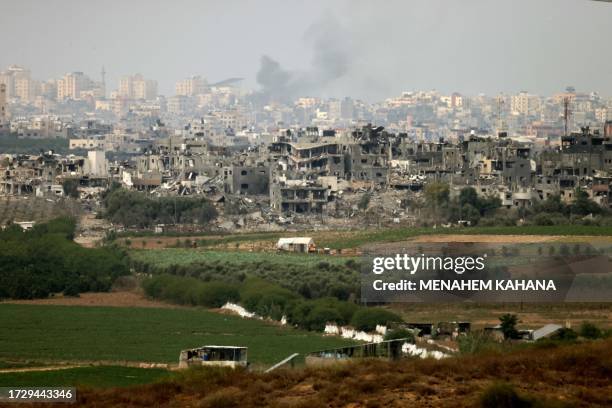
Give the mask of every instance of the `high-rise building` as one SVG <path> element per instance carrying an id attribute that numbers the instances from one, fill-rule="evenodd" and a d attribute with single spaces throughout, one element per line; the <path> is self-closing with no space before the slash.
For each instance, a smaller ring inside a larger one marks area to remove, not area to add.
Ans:
<path id="1" fill-rule="evenodd" d="M 536 96 L 523 91 L 516 95 L 511 96 L 511 108 L 512 114 L 517 115 L 530 115 L 535 113 L 540 107 L 540 99 Z"/>
<path id="2" fill-rule="evenodd" d="M 354 103 L 352 99 L 348 97 L 346 97 L 342 100 L 341 105 L 341 115 L 342 119 L 349 119 L 349 120 L 353 119 L 354 113 Z"/>
<path id="3" fill-rule="evenodd" d="M 120 79 L 118 93 L 119 96 L 131 99 L 140 99 L 151 100 L 157 98 L 157 81 L 145 79 L 141 74 L 137 74 L 129 76 L 125 76 Z"/>
<path id="4" fill-rule="evenodd" d="M 8 123 L 7 119 L 8 115 L 7 106 L 6 85 L 2 83 L 0 86 L 0 135 L 8 133 Z"/>
<path id="5" fill-rule="evenodd" d="M 81 92 L 90 90 L 93 84 L 91 80 L 81 72 L 73 72 L 67 74 L 62 78 L 57 81 L 57 99 L 61 101 L 67 99 L 81 99 Z"/>
<path id="6" fill-rule="evenodd" d="M 205 93 L 208 87 L 207 81 L 199 76 L 194 76 L 177 82 L 175 86 L 175 94 L 185 96 L 193 96 Z"/>
<path id="7" fill-rule="evenodd" d="M 15 65 L 10 65 L 7 70 L 0 73 L 0 83 L 6 85 L 6 95 L 7 99 L 14 98 L 20 99 L 23 102 L 32 102 L 40 93 L 40 85 L 38 82 L 31 79 L 30 71 L 28 69 Z"/>

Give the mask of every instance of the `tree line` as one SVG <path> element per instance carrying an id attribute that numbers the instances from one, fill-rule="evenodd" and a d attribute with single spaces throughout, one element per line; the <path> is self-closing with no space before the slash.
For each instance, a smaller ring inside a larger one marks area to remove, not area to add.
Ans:
<path id="1" fill-rule="evenodd" d="M 323 297 L 334 297 L 340 300 L 346 300 L 355 301 L 360 295 L 360 264 L 351 258 L 342 264 L 331 263 L 322 261 L 312 265 L 303 265 L 268 261 L 246 262 L 237 262 L 230 259 L 232 255 L 229 252 L 227 261 L 199 261 L 184 265 L 174 264 L 166 267 L 162 267 L 143 261 L 132 259 L 131 264 L 136 272 L 159 274 L 168 274 L 199 279 L 203 281 L 218 281 L 235 282 L 242 281 L 247 275 L 260 278 L 296 293 L 307 299 L 315 299 Z"/>
<path id="2" fill-rule="evenodd" d="M 290 324 L 309 330 L 322 331 L 327 322 L 334 322 L 340 325 L 351 325 L 360 330 L 373 331 L 378 324 L 385 325 L 402 322 L 401 318 L 396 314 L 381 308 L 369 308 L 331 297 L 325 297 L 317 299 L 307 299 L 297 293 L 257 277 L 245 277 L 241 280 L 232 282 L 212 281 L 206 282 L 196 278 L 162 274 L 147 278 L 142 285 L 147 296 L 179 304 L 217 308 L 228 302 L 240 303 L 249 311 L 264 317 L 269 317 L 279 321 L 284 315 Z"/>
<path id="3" fill-rule="evenodd" d="M 423 210 L 425 217 L 435 222 L 457 222 L 461 220 L 469 221 L 471 225 L 496 226 L 512 226 L 521 223 L 525 225 L 555 225 L 574 224 L 597 225 L 612 225 L 612 218 L 609 210 L 602 207 L 590 199 L 587 193 L 579 188 L 575 190 L 573 200 L 569 203 L 564 202 L 560 195 L 552 195 L 528 207 L 507 209 L 502 207 L 502 202 L 498 196 L 479 196 L 476 190 L 472 187 L 462 188 L 457 197 L 451 197 L 449 184 L 436 182 L 428 184 L 425 188 L 422 200 L 410 198 L 406 201 L 406 206 L 418 210 Z"/>
<path id="4" fill-rule="evenodd" d="M 43 298 L 55 293 L 63 293 L 67 295 L 77 295 L 82 292 L 95 291 L 108 291 L 117 277 L 129 274 L 127 256 L 116 247 L 84 248 L 74 242 L 75 221 L 71 218 L 62 217 L 34 226 L 31 230 L 23 231 L 18 225 L 11 225 L 0 232 L 0 298 L 28 299 Z"/>
<path id="5" fill-rule="evenodd" d="M 203 197 L 151 197 L 145 193 L 127 190 L 114 186 L 104 194 L 103 201 L 105 208 L 104 217 L 115 223 L 128 227 L 149 228 L 157 224 L 206 224 L 217 217 L 217 211 L 210 201 Z"/>

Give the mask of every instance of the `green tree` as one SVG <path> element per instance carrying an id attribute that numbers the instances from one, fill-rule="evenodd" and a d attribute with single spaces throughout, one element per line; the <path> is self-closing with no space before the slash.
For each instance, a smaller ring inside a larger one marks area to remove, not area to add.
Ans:
<path id="1" fill-rule="evenodd" d="M 575 199 L 570 208 L 572 214 L 585 215 L 594 214 L 594 215 L 602 213 L 603 209 L 598 204 L 591 200 L 586 192 L 578 188 L 575 193 Z"/>
<path id="2" fill-rule="evenodd" d="M 595 325 L 589 322 L 583 322 L 580 328 L 579 332 L 580 336 L 581 336 L 588 339 L 596 339 L 602 337 L 602 331 Z"/>
<path id="3" fill-rule="evenodd" d="M 516 328 L 516 325 L 518 321 L 518 317 L 513 314 L 505 314 L 499 317 L 501 329 L 505 339 L 514 339 L 518 337 L 518 332 Z"/>
<path id="4" fill-rule="evenodd" d="M 427 205 L 438 207 L 444 206 L 448 204 L 450 195 L 450 192 L 448 184 L 435 182 L 426 185 L 424 192 Z"/>
<path id="5" fill-rule="evenodd" d="M 371 194 L 369 193 L 364 193 L 358 203 L 358 208 L 361 210 L 365 210 L 368 208 L 371 198 Z"/>
<path id="6" fill-rule="evenodd" d="M 414 344 L 415 342 L 415 337 L 413 332 L 409 330 L 405 329 L 394 329 L 396 330 L 391 330 L 386 333 L 384 337 L 384 340 L 386 340 L 407 339 L 408 342 Z"/>
<path id="7" fill-rule="evenodd" d="M 79 180 L 77 179 L 65 179 L 62 183 L 62 188 L 65 195 L 72 198 L 78 198 L 79 196 L 78 188 L 79 186 Z"/>
<path id="8" fill-rule="evenodd" d="M 374 331 L 377 325 L 388 325 L 394 323 L 398 323 L 402 321 L 400 317 L 394 313 L 380 308 L 363 308 L 355 312 L 351 320 L 351 325 L 360 330 L 369 331 Z"/>

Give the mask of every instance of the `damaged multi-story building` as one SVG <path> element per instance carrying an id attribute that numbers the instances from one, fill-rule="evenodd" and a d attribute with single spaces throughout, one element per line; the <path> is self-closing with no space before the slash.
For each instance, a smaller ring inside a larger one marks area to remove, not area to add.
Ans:
<path id="1" fill-rule="evenodd" d="M 180 132 L 151 140 L 143 149 L 142 154 L 122 163 L 107 164 L 103 151 L 91 150 L 87 157 L 50 155 L 28 156 L 5 156 L 2 163 L 3 173 L 1 188 L 5 194 L 32 193 L 43 184 L 49 190 L 57 189 L 65 177 L 78 177 L 85 180 L 116 178 L 129 188 L 181 195 L 203 194 L 217 197 L 252 197 L 277 214 L 330 214 L 346 194 L 407 189 L 418 192 L 431 182 L 442 182 L 451 185 L 451 195 L 468 186 L 473 187 L 479 195 L 499 197 L 503 206 L 510 208 L 528 207 L 553 195 L 560 195 L 564 201 L 572 201 L 577 188 L 583 189 L 600 205 L 609 207 L 612 176 L 612 145 L 610 132 L 584 128 L 561 139 L 558 145 L 535 145 L 532 141 L 508 137 L 506 133 L 488 136 L 474 132 L 464 135 L 457 141 L 416 141 L 407 134 L 389 132 L 382 127 L 367 125 L 356 129 L 340 130 L 320 130 L 315 127 L 299 129 L 281 129 L 271 142 L 252 145 L 246 148 L 214 145 L 209 138 L 191 135 L 187 137 Z"/>
<path id="2" fill-rule="evenodd" d="M 50 152 L 39 155 L 0 155 L 0 194 L 11 195 L 32 195 L 43 196 L 48 194 L 56 196 L 64 196 L 63 183 L 67 180 L 75 180 L 79 187 L 105 187 L 109 186 L 108 164 L 103 151 L 89 151 L 87 157 L 75 156 L 71 155 L 66 157 Z"/>

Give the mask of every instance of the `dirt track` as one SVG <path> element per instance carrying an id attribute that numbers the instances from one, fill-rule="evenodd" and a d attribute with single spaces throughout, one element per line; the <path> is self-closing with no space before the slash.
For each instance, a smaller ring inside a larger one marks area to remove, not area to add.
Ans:
<path id="1" fill-rule="evenodd" d="M 33 305 L 56 305 L 79 306 L 103 306 L 126 307 L 140 307 L 163 308 L 179 308 L 179 306 L 147 299 L 141 294 L 133 292 L 110 292 L 106 293 L 84 293 L 77 297 L 69 297 L 57 296 L 43 299 L 27 300 L 14 300 L 3 302 L 5 303 Z"/>

